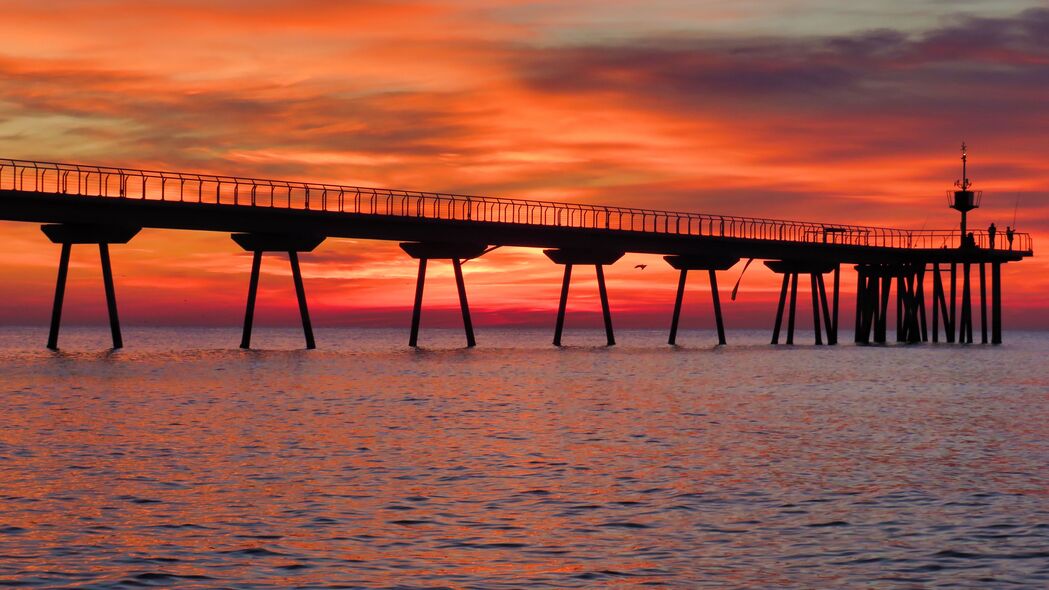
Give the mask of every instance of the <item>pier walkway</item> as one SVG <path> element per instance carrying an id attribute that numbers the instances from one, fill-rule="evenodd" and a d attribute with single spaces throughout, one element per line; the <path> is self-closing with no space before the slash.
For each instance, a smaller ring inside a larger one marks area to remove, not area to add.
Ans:
<path id="1" fill-rule="evenodd" d="M 711 283 L 713 309 L 721 344 L 726 343 L 716 275 L 744 259 L 758 259 L 783 276 L 772 341 L 778 344 L 785 310 L 787 314 L 786 343 L 793 344 L 798 277 L 809 274 L 816 343 L 837 343 L 840 266 L 853 265 L 857 270 L 856 343 L 885 342 L 890 293 L 895 285 L 897 339 L 909 343 L 929 340 L 928 311 L 932 316 L 932 341 L 939 341 L 941 320 L 946 341 L 973 342 L 973 300 L 969 277 L 972 266 L 979 268 L 981 342 L 1001 342 L 1001 265 L 1034 255 L 1029 234 L 989 235 L 986 231 L 930 230 L 919 231 L 871 226 L 782 220 L 415 191 L 61 163 L 0 159 L 0 220 L 41 223 L 48 238 L 62 246 L 48 347 L 56 348 L 70 250 L 73 243 L 99 246 L 115 348 L 122 346 L 108 246 L 127 243 L 143 228 L 229 232 L 239 246 L 253 253 L 242 345 L 248 348 L 262 253 L 288 252 L 308 348 L 315 347 L 298 254 L 311 251 L 329 237 L 399 241 L 407 254 L 420 261 L 410 340 L 416 346 L 427 260 L 450 260 L 455 271 L 468 345 L 475 342 L 460 264 L 499 246 L 542 247 L 552 261 L 565 267 L 554 342 L 560 344 L 572 267 L 587 264 L 596 267 L 608 343 L 615 344 L 603 270 L 628 252 L 661 254 L 680 274 L 669 342 L 674 344 L 688 270 L 705 271 Z M 925 275 L 932 274 L 932 303 L 925 300 Z M 987 266 L 991 271 L 991 297 L 987 297 Z M 825 285 L 825 274 L 833 274 L 832 290 Z"/>

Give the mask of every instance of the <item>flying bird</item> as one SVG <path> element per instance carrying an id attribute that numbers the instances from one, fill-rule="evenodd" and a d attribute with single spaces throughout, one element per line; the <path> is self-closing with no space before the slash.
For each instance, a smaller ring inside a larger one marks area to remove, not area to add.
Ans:
<path id="1" fill-rule="evenodd" d="M 645 264 L 639 264 L 635 266 L 635 269 L 639 269 L 643 270 L 648 266 Z"/>

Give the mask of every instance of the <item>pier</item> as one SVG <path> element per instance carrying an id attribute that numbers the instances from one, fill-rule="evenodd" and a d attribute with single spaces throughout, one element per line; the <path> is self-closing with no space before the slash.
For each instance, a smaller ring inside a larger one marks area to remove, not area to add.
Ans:
<path id="1" fill-rule="evenodd" d="M 419 264 L 409 343 L 417 346 L 427 264 L 431 260 L 452 262 L 468 346 L 476 344 L 461 265 L 498 247 L 542 247 L 550 261 L 565 268 L 552 343 L 560 345 L 573 269 L 578 266 L 595 268 L 608 346 L 616 344 L 604 272 L 626 253 L 657 254 L 680 273 L 668 342 L 675 345 L 689 271 L 705 272 L 711 288 L 711 311 L 716 321 L 719 344 L 727 344 L 717 276 L 744 259 L 760 260 L 782 279 L 770 342 L 794 344 L 799 281 L 810 291 L 815 345 L 836 345 L 839 334 L 839 290 L 843 271 L 856 271 L 855 343 L 880 344 L 887 341 L 889 302 L 895 293 L 896 340 L 905 343 L 940 342 L 955 343 L 973 343 L 973 268 L 978 269 L 980 343 L 1000 344 L 1002 340 L 1001 266 L 1034 255 L 1031 236 L 967 230 L 965 214 L 979 205 L 979 193 L 972 191 L 964 169 L 958 190 L 948 193 L 948 205 L 962 212 L 962 230 L 912 230 L 528 200 L 87 165 L 0 159 L 0 220 L 40 223 L 46 237 L 61 247 L 48 347 L 56 350 L 71 246 L 88 244 L 99 248 L 114 349 L 123 346 L 108 247 L 128 243 L 143 228 L 178 229 L 229 233 L 236 246 L 253 253 L 241 347 L 249 348 L 262 253 L 285 252 L 289 255 L 307 349 L 315 346 L 299 260 L 331 237 L 396 241 Z M 926 284 L 931 280 L 932 298 L 926 299 Z"/>

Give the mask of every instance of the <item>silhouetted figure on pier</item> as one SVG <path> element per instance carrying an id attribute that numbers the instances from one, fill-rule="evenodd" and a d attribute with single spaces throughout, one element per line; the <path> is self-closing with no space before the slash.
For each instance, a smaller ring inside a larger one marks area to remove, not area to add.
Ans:
<path id="1" fill-rule="evenodd" d="M 1008 242 L 1008 246 L 1009 250 L 1012 250 L 1013 246 L 1014 234 L 1014 230 L 1011 226 L 1007 226 L 1006 233 L 1006 237 Z"/>
<path id="2" fill-rule="evenodd" d="M 995 239 L 997 231 L 996 225 L 992 222 L 988 228 L 989 249 L 995 249 Z"/>
<path id="3" fill-rule="evenodd" d="M 965 237 L 965 240 L 963 245 L 965 248 L 974 249 L 976 248 L 976 244 L 975 237 L 973 232 L 968 232 Z"/>

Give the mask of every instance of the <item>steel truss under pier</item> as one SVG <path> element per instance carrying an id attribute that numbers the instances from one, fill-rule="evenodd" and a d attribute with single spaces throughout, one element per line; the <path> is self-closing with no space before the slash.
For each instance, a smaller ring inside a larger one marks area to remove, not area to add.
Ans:
<path id="1" fill-rule="evenodd" d="M 864 344 L 875 343 L 885 343 L 887 338 L 888 310 L 892 285 L 894 280 L 897 286 L 896 305 L 896 341 L 914 343 L 927 340 L 924 286 L 924 265 L 900 264 L 896 265 L 867 265 L 857 266 L 857 293 L 855 335 L 855 342 Z"/>
<path id="2" fill-rule="evenodd" d="M 787 293 L 788 281 L 790 285 L 789 308 L 786 342 L 789 346 L 794 344 L 794 336 L 798 283 L 800 274 L 809 274 L 810 278 L 814 328 L 815 345 L 823 345 L 821 318 L 825 326 L 828 345 L 837 344 L 838 334 L 840 266 L 834 263 L 792 260 L 766 261 L 766 266 L 775 273 L 783 276 L 771 343 L 778 345 Z M 827 292 L 823 275 L 833 271 L 833 309 L 829 306 Z"/>
<path id="3" fill-rule="evenodd" d="M 939 325 L 942 317 L 945 338 L 947 342 L 973 343 L 973 315 L 970 277 L 972 264 L 967 262 L 959 264 L 952 262 L 948 264 L 949 288 L 945 289 L 939 262 L 932 265 L 933 281 L 932 342 L 939 342 Z M 978 275 L 980 295 L 981 343 L 987 344 L 990 330 L 990 343 L 995 344 L 1002 344 L 1002 325 L 1001 262 L 996 261 L 988 262 L 980 261 Z M 988 319 L 987 268 L 988 263 L 991 267 L 991 294 L 990 298 L 991 312 L 990 323 Z M 957 276 L 960 265 L 962 274 L 960 318 L 957 314 L 958 310 Z"/>
<path id="4" fill-rule="evenodd" d="M 973 309 L 970 276 L 972 263 L 946 262 L 948 278 L 946 288 L 940 262 L 930 264 L 920 263 L 873 265 L 857 265 L 857 295 L 855 333 L 855 342 L 860 344 L 885 343 L 887 339 L 888 308 L 894 282 L 896 287 L 896 341 L 907 343 L 929 342 L 930 337 L 925 290 L 925 276 L 931 269 L 932 281 L 931 340 L 939 343 L 941 321 L 946 342 L 973 343 Z M 1001 313 L 1001 262 L 976 262 L 979 269 L 981 343 L 987 344 L 989 339 L 992 344 L 1002 344 Z M 991 316 L 988 322 L 987 264 L 991 265 Z M 958 292 L 958 275 L 961 266 L 961 293 Z"/>

